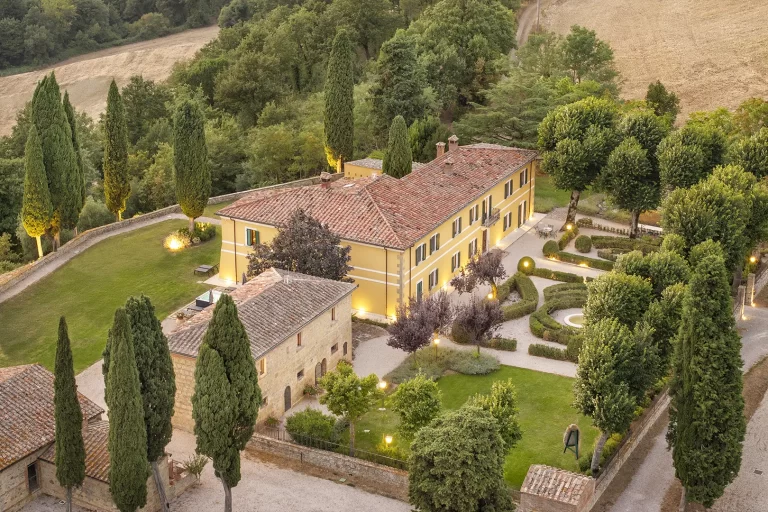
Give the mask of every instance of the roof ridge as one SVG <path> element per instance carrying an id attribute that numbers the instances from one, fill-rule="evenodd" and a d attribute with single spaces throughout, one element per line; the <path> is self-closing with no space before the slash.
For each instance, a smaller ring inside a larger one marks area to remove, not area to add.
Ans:
<path id="1" fill-rule="evenodd" d="M 308 185 L 304 187 L 285 187 L 278 189 L 265 190 L 264 188 L 254 190 L 253 193 L 243 197 L 237 200 L 233 203 L 223 208 L 217 212 L 217 215 L 224 211 L 234 207 L 238 208 L 243 206 L 248 205 L 261 199 L 260 197 L 253 197 L 258 195 L 267 196 L 271 198 L 286 194 L 295 189 L 313 188 L 316 185 Z"/>
<path id="2" fill-rule="evenodd" d="M 382 218 L 387 227 L 396 240 L 401 244 L 405 243 L 404 242 L 393 228 L 386 216 L 383 213 L 377 202 L 372 195 L 368 189 L 368 185 L 369 186 L 376 182 L 374 181 L 365 185 L 363 188 L 374 206 L 378 215 Z"/>

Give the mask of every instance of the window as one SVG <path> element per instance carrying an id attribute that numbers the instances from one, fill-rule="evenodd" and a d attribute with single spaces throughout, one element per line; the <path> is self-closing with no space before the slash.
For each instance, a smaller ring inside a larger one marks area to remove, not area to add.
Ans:
<path id="1" fill-rule="evenodd" d="M 301 347 L 302 345 L 302 332 L 299 332 L 297 335 L 297 347 Z"/>
<path id="2" fill-rule="evenodd" d="M 338 350 L 338 342 L 331 347 L 331 354 L 335 354 Z"/>
<path id="3" fill-rule="evenodd" d="M 468 258 L 471 259 L 477 252 L 477 238 L 475 238 L 469 243 L 468 248 Z"/>
<path id="4" fill-rule="evenodd" d="M 417 282 L 416 287 L 416 298 L 417 300 L 421 300 L 423 293 L 423 280 L 421 280 Z"/>
<path id="5" fill-rule="evenodd" d="M 503 230 L 505 231 L 511 227 L 512 225 L 512 213 L 510 212 L 504 215 L 503 224 Z"/>
<path id="6" fill-rule="evenodd" d="M 336 320 L 336 310 L 334 306 L 331 310 L 331 320 L 334 321 Z"/>
<path id="7" fill-rule="evenodd" d="M 33 492 L 39 489 L 39 484 L 37 470 L 37 464 L 33 463 L 27 467 L 27 476 L 29 492 Z"/>
<path id="8" fill-rule="evenodd" d="M 429 275 L 429 290 L 431 290 L 438 285 L 438 269 L 434 269 Z"/>
<path id="9" fill-rule="evenodd" d="M 416 266 L 426 259 L 426 244 L 421 244 L 416 248 L 415 265 Z"/>
<path id="10" fill-rule="evenodd" d="M 345 355 L 346 357 L 348 350 L 348 344 L 346 341 L 343 345 L 343 355 Z"/>
<path id="11" fill-rule="evenodd" d="M 505 199 L 512 195 L 513 189 L 513 180 L 509 180 L 509 181 L 505 183 L 504 192 L 504 199 Z"/>
<path id="12" fill-rule="evenodd" d="M 528 183 L 529 179 L 528 173 L 528 169 L 526 167 L 520 174 L 520 187 L 522 187 Z"/>
<path id="13" fill-rule="evenodd" d="M 434 235 L 430 238 L 430 254 L 434 253 L 435 251 L 439 250 L 440 242 L 440 237 L 439 233 Z"/>
<path id="14" fill-rule="evenodd" d="M 461 265 L 460 252 L 457 252 L 452 256 L 451 261 L 451 271 L 454 272 L 458 269 L 459 269 Z"/>
<path id="15" fill-rule="evenodd" d="M 521 227 L 523 223 L 527 220 L 528 212 L 527 201 L 523 201 L 518 208 L 518 227 Z"/>
<path id="16" fill-rule="evenodd" d="M 250 228 L 246 228 L 245 232 L 246 236 L 246 246 L 253 247 L 260 244 L 260 232 L 256 230 Z"/>
<path id="17" fill-rule="evenodd" d="M 304 377 L 304 371 L 302 368 L 297 374 L 297 380 L 301 381 Z"/>
<path id="18" fill-rule="evenodd" d="M 478 212 L 479 206 L 475 205 L 470 208 L 469 213 L 469 225 L 472 225 L 477 219 L 478 221 Z"/>
<path id="19" fill-rule="evenodd" d="M 266 372 L 266 358 L 263 358 L 259 360 L 259 374 L 260 376 L 265 374 Z"/>
<path id="20" fill-rule="evenodd" d="M 452 237 L 455 237 L 462 232 L 462 218 L 460 217 L 453 221 L 452 230 Z"/>

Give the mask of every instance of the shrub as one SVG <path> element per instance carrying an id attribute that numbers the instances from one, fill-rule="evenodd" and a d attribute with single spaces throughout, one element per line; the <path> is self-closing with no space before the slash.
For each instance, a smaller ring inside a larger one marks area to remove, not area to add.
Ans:
<path id="1" fill-rule="evenodd" d="M 192 240 L 187 232 L 182 229 L 172 233 L 167 236 L 164 240 L 163 246 L 167 249 L 173 251 L 180 250 L 190 246 L 192 244 Z"/>
<path id="2" fill-rule="evenodd" d="M 547 358 L 557 360 L 569 360 L 565 349 L 556 348 L 541 344 L 530 344 L 528 350 L 529 355 Z"/>
<path id="3" fill-rule="evenodd" d="M 661 250 L 674 252 L 681 255 L 685 255 L 686 240 L 680 235 L 671 233 L 664 236 L 661 246 Z"/>
<path id="4" fill-rule="evenodd" d="M 215 237 L 216 235 L 216 229 L 215 225 L 208 223 L 196 223 L 192 234 L 189 233 L 189 228 L 180 228 L 179 233 L 189 237 L 193 240 L 198 239 L 199 243 L 207 241 Z"/>
<path id="5" fill-rule="evenodd" d="M 458 344 L 467 344 L 471 343 L 470 335 L 466 330 L 460 322 L 454 322 L 451 328 L 451 332 L 450 336 L 453 341 Z"/>
<path id="6" fill-rule="evenodd" d="M 522 317 L 535 311 L 538 304 L 538 291 L 530 278 L 522 272 L 518 272 L 509 279 L 505 284 L 515 288 L 521 297 L 520 301 L 511 305 L 501 307 L 506 321 Z"/>
<path id="7" fill-rule="evenodd" d="M 578 364 L 578 360 L 582 345 L 583 345 L 583 336 L 579 333 L 571 333 L 570 338 L 567 343 L 566 353 L 569 360 L 573 362 Z"/>
<path id="8" fill-rule="evenodd" d="M 474 351 L 439 348 L 436 352 L 433 347 L 425 347 L 411 354 L 396 368 L 386 376 L 385 380 L 394 384 L 398 384 L 414 378 L 420 372 L 429 378 L 437 380 L 448 370 L 468 375 L 481 375 L 490 373 L 499 368 L 499 362 L 497 358 L 489 354 L 482 353 L 478 354 Z"/>
<path id="9" fill-rule="evenodd" d="M 550 257 L 555 255 L 560 249 L 558 243 L 554 240 L 549 240 L 544 244 L 543 249 L 543 253 L 545 257 Z"/>
<path id="10" fill-rule="evenodd" d="M 295 413 L 286 419 L 285 428 L 291 436 L 297 443 L 305 445 L 311 445 L 312 439 L 334 442 L 334 427 L 336 423 L 336 418 L 314 409 L 308 409 Z"/>
<path id="11" fill-rule="evenodd" d="M 580 283 L 563 283 L 550 286 L 544 289 L 543 291 L 545 302 L 550 300 L 561 294 L 569 294 L 572 292 L 583 292 L 586 297 L 587 286 L 582 282 Z"/>
<path id="12" fill-rule="evenodd" d="M 561 237 L 558 242 L 559 249 L 562 250 L 577 236 L 579 231 L 577 226 L 572 226 L 572 229 L 566 231 Z"/>
<path id="13" fill-rule="evenodd" d="M 575 274 L 547 269 L 541 268 L 537 268 L 530 274 L 534 276 L 552 280 L 570 283 L 584 283 L 584 277 Z M 586 277 L 587 281 L 591 281 L 594 278 Z"/>
<path id="14" fill-rule="evenodd" d="M 628 249 L 609 248 L 607 249 L 599 249 L 597 252 L 598 257 L 607 260 L 611 261 L 616 262 L 619 256 L 632 252 Z"/>
<path id="15" fill-rule="evenodd" d="M 591 236 L 593 246 L 598 249 L 604 249 L 608 248 L 623 249 L 630 251 L 635 250 L 640 250 L 645 254 L 659 250 L 659 245 L 648 243 L 640 239 L 631 239 L 623 237 L 609 236 Z"/>
<path id="16" fill-rule="evenodd" d="M 581 235 L 576 238 L 575 243 L 575 248 L 581 253 L 587 253 L 591 251 L 592 247 L 592 242 L 590 237 L 586 235 Z"/>
<path id="17" fill-rule="evenodd" d="M 473 351 L 460 351 L 450 360 L 448 369 L 466 375 L 485 375 L 493 372 L 499 369 L 500 364 L 497 358 L 488 354 L 480 353 Z"/>
<path id="18" fill-rule="evenodd" d="M 492 338 L 489 343 L 487 347 L 498 350 L 511 351 L 516 351 L 517 347 L 517 340 L 500 337 L 496 338 Z"/>
<path id="19" fill-rule="evenodd" d="M 108 209 L 104 203 L 98 202 L 89 196 L 86 200 L 85 204 L 82 209 L 77 224 L 78 231 L 81 232 L 115 222 L 115 215 Z"/>
<path id="20" fill-rule="evenodd" d="M 592 227 L 593 225 L 593 219 L 589 217 L 584 217 L 582 218 L 581 218 L 576 221 L 576 225 L 579 227 Z"/>
<path id="21" fill-rule="evenodd" d="M 527 256 L 520 259 L 518 263 L 517 268 L 518 272 L 522 272 L 530 275 L 531 272 L 536 268 L 534 260 Z"/>
<path id="22" fill-rule="evenodd" d="M 197 482 L 199 482 L 202 473 L 209 460 L 206 456 L 196 452 L 194 455 L 190 455 L 183 463 L 182 466 L 183 470 L 194 476 Z"/>
<path id="23" fill-rule="evenodd" d="M 613 261 L 592 258 L 561 251 L 555 256 L 559 261 L 581 265 L 585 265 L 591 268 L 608 271 L 612 270 L 614 266 Z"/>

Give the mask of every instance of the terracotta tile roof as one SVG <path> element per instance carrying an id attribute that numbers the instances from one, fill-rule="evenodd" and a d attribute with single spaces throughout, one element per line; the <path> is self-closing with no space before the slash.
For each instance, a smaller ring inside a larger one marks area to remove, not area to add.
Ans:
<path id="1" fill-rule="evenodd" d="M 54 441 L 55 426 L 54 411 L 54 375 L 39 364 L 0 369 L 0 471 L 28 455 Z M 104 413 L 103 409 L 79 393 L 80 402 L 84 419 L 93 419 Z"/>
<path id="2" fill-rule="evenodd" d="M 357 160 L 348 162 L 347 161 L 346 165 L 352 165 L 365 168 L 377 170 L 383 170 L 383 160 L 379 159 L 371 158 L 366 158 Z M 428 164 L 416 162 L 412 162 L 412 171 L 423 167 Z"/>
<path id="3" fill-rule="evenodd" d="M 248 335 L 254 360 L 258 358 L 284 341 L 349 294 L 357 287 L 353 284 L 340 282 L 272 268 L 257 276 L 230 294 L 237 305 L 239 317 L 245 328 Z M 171 352 L 192 357 L 196 357 L 215 306 L 211 305 L 190 319 L 168 337 Z"/>
<path id="4" fill-rule="evenodd" d="M 86 456 L 85 464 L 86 464 L 85 472 L 86 476 L 105 482 L 109 481 L 109 474 L 110 460 L 108 448 L 109 422 L 100 420 L 91 423 L 86 426 L 83 431 L 83 437 Z M 53 444 L 41 455 L 41 459 L 55 464 L 55 444 Z"/>
<path id="5" fill-rule="evenodd" d="M 521 489 L 521 493 L 545 497 L 551 500 L 571 505 L 578 505 L 590 497 L 594 486 L 594 481 L 590 477 L 543 465 L 532 465 L 529 469 Z"/>
<path id="6" fill-rule="evenodd" d="M 490 144 L 460 146 L 398 180 L 387 175 L 354 180 L 341 179 L 325 187 L 318 185 L 272 191 L 256 191 L 218 212 L 220 216 L 276 226 L 283 225 L 296 209 L 302 208 L 325 224 L 343 239 L 405 250 L 510 175 L 537 158 L 537 151 L 512 148 Z"/>

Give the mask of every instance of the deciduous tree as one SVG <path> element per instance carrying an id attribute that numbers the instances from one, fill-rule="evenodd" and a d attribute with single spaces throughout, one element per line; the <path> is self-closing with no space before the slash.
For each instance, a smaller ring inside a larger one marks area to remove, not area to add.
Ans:
<path id="1" fill-rule="evenodd" d="M 52 216 L 52 206 L 44 164 L 41 142 L 36 127 L 32 125 L 26 144 L 24 165 L 25 170 L 23 204 L 22 202 L 21 218 L 24 228 L 28 235 L 36 239 L 39 259 L 43 257 L 43 250 L 41 242 L 41 237 L 51 224 Z"/>
<path id="2" fill-rule="evenodd" d="M 319 384 L 325 392 L 319 399 L 320 403 L 326 406 L 330 412 L 345 419 L 349 422 L 349 455 L 354 457 L 355 433 L 355 425 L 362 416 L 370 410 L 379 395 L 378 384 L 378 377 L 374 374 L 361 378 L 356 375 L 351 365 L 345 361 L 340 361 L 336 370 L 327 373 L 320 379 Z"/>
<path id="3" fill-rule="evenodd" d="M 736 140 L 731 146 L 728 153 L 728 159 L 730 163 L 741 166 L 745 170 L 753 174 L 760 180 L 768 175 L 768 128 L 762 128 L 757 134 L 750 136 L 743 136 Z"/>
<path id="4" fill-rule="evenodd" d="M 504 319 L 503 313 L 497 300 L 493 299 L 487 300 L 482 300 L 472 297 L 468 303 L 460 307 L 456 314 L 455 325 L 468 334 L 470 341 L 477 345 L 477 353 L 479 354 L 481 345 L 486 344 L 493 336 Z"/>
<path id="5" fill-rule="evenodd" d="M 498 287 L 497 282 L 502 280 L 507 277 L 506 271 L 503 265 L 504 252 L 499 250 L 492 250 L 477 256 L 471 258 L 465 267 L 461 269 L 461 272 L 450 281 L 450 285 L 456 289 L 459 293 L 471 293 L 479 284 L 486 284 L 490 286 L 492 298 L 496 299 L 498 292 Z"/>
<path id="6" fill-rule="evenodd" d="M 253 252 L 248 255 L 249 263 L 248 272 L 250 278 L 272 267 L 339 281 L 351 281 L 345 275 L 352 269 L 349 265 L 351 247 L 340 247 L 341 239 L 317 220 L 300 209 L 294 212 L 286 225 L 278 228 L 278 233 L 272 241 L 256 245 Z"/>
<path id="7" fill-rule="evenodd" d="M 115 214 L 118 220 L 122 220 L 122 213 L 125 209 L 127 199 L 130 193 L 130 186 L 128 174 L 128 146 L 127 127 L 123 102 L 114 79 L 110 86 L 107 102 L 107 107 L 104 124 L 105 137 L 103 170 L 104 174 L 104 190 L 107 207 Z"/>
<path id="8" fill-rule="evenodd" d="M 683 188 L 692 186 L 708 176 L 714 168 L 723 163 L 726 149 L 726 142 L 725 137 L 721 130 L 712 125 L 690 122 L 685 127 L 669 134 L 659 145 L 657 152 L 659 163 L 662 189 L 667 192 L 677 188 Z"/>
<path id="9" fill-rule="evenodd" d="M 146 455 L 147 442 L 140 382 L 134 352 L 129 320 L 123 309 L 118 309 L 115 314 L 115 320 L 112 333 L 106 400 L 109 410 L 109 431 L 108 450 L 110 455 L 109 484 L 112 499 L 120 512 L 134 512 L 146 504 L 147 496 L 147 480 L 150 473 Z"/>
<path id="10" fill-rule="evenodd" d="M 400 419 L 398 430 L 405 438 L 410 439 L 422 428 L 429 424 L 433 419 L 439 415 L 441 407 L 441 393 L 435 381 L 420 373 L 413 378 L 398 385 L 391 397 L 392 409 L 399 415 Z"/>
<path id="11" fill-rule="evenodd" d="M 325 148 L 328 164 L 338 172 L 343 171 L 343 162 L 351 159 L 353 154 L 354 140 L 354 99 L 353 50 L 347 32 L 341 29 L 335 37 L 328 63 L 325 90 L 325 113 L 324 117 L 325 133 Z"/>
<path id="12" fill-rule="evenodd" d="M 519 411 L 516 388 L 512 379 L 505 381 L 493 381 L 490 394 L 478 394 L 471 398 L 468 403 L 488 411 L 497 421 L 499 428 L 499 432 L 503 440 L 507 452 L 516 445 L 522 437 L 522 432 L 518 420 Z"/>
<path id="13" fill-rule="evenodd" d="M 448 294 L 441 290 L 424 298 L 411 297 L 407 305 L 403 304 L 399 306 L 395 321 L 388 327 L 389 337 L 387 344 L 410 353 L 428 345 L 434 336 L 446 330 L 450 324 L 453 316 L 453 311 Z"/>
<path id="14" fill-rule="evenodd" d="M 571 27 L 571 31 L 563 40 L 563 61 L 566 67 L 570 72 L 572 80 L 578 84 L 585 78 L 595 79 L 602 82 L 613 80 L 618 74 L 613 65 L 613 51 L 609 44 L 597 38 L 595 31 L 576 25 Z"/>
<path id="15" fill-rule="evenodd" d="M 675 93 L 669 90 L 658 80 L 654 83 L 649 84 L 646 94 L 646 102 L 654 111 L 657 116 L 662 117 L 667 117 L 672 125 L 680 111 L 679 99 Z"/>
<path id="16" fill-rule="evenodd" d="M 498 422 L 489 411 L 468 405 L 440 416 L 418 432 L 411 446 L 411 454 L 409 458 L 409 498 L 412 505 L 423 512 L 480 512 L 484 511 L 509 512 L 515 510 L 504 481 L 505 443 L 499 432 Z"/>
<path id="17" fill-rule="evenodd" d="M 407 126 L 402 116 L 398 115 L 394 119 L 389 131 L 389 138 L 387 147 L 383 161 L 383 172 L 396 178 L 400 178 L 410 173 L 412 164 L 412 155 Z"/>
<path id="18" fill-rule="evenodd" d="M 727 271 L 722 254 L 709 250 L 697 263 L 683 300 L 682 320 L 676 344 L 674 359 L 674 374 L 670 389 L 672 398 L 668 439 L 671 447 L 676 474 L 685 488 L 687 501 L 700 503 L 709 508 L 737 475 L 741 464 L 742 445 L 746 428 L 742 390 L 741 340 L 734 323 Z"/>
<path id="19" fill-rule="evenodd" d="M 189 228 L 190 232 L 194 231 L 194 219 L 202 215 L 207 204 L 211 190 L 211 179 L 205 135 L 205 126 L 203 113 L 198 105 L 190 99 L 182 103 L 176 111 L 174 123 L 174 160 L 176 196 L 183 213 L 189 218 Z"/>
<path id="20" fill-rule="evenodd" d="M 60 485 L 67 490 L 66 508 L 67 512 L 71 512 L 72 506 L 72 488 L 81 486 L 85 477 L 85 450 L 82 432 L 83 426 L 83 417 L 77 393 L 77 385 L 75 379 L 71 347 L 65 317 L 60 317 L 54 376 L 55 440 L 55 456 L 56 478 Z"/>

